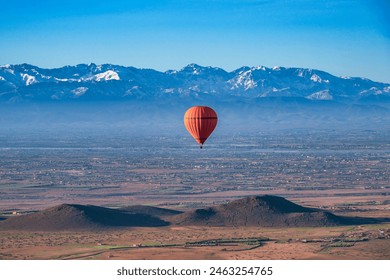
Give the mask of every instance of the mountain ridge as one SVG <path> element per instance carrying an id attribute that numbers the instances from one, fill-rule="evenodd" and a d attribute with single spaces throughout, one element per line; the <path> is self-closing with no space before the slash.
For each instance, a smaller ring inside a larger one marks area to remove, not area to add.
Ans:
<path id="1" fill-rule="evenodd" d="M 79 127 L 114 129 L 121 127 L 144 133 L 176 132 L 185 111 L 190 107 L 198 105 L 210 106 L 216 110 L 221 121 L 218 128 L 225 131 L 235 129 L 250 131 L 261 128 L 342 128 L 346 127 L 387 129 L 390 118 L 390 84 L 375 82 L 362 78 L 337 77 L 320 70 L 279 67 L 268 68 L 263 66 L 251 67 L 245 66 L 229 72 L 217 67 L 204 67 L 197 64 L 190 64 L 179 70 L 170 70 L 162 72 L 151 69 L 146 69 L 109 64 L 82 64 L 51 69 L 40 68 L 29 64 L 0 66 L 0 128 L 23 130 L 34 128 L 55 129 L 62 127 L 72 129 Z"/>
<path id="2" fill-rule="evenodd" d="M 331 100 L 355 102 L 360 99 L 369 96 L 390 96 L 390 84 L 370 80 L 365 78 L 353 77 L 337 77 L 324 71 L 309 68 L 279 67 L 268 68 L 264 66 L 249 67 L 244 66 L 230 72 L 218 67 L 202 66 L 192 63 L 179 70 L 170 70 L 162 72 L 156 70 L 109 64 L 97 65 L 92 63 L 56 68 L 42 68 L 28 64 L 6 65 L 0 66 L 0 101 L 11 101 L 16 97 L 20 100 L 36 100 L 40 99 L 51 100 L 84 99 L 89 98 L 96 99 L 100 97 L 125 99 L 143 98 L 147 96 L 152 96 L 160 98 L 176 96 L 180 98 L 195 97 L 202 95 L 221 97 L 235 96 L 243 99 L 265 97 L 302 97 L 312 100 Z M 327 94 L 317 94 L 323 92 Z"/>

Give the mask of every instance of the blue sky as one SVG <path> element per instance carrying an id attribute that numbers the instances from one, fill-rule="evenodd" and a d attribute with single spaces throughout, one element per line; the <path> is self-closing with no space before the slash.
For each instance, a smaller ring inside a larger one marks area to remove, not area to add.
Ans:
<path id="1" fill-rule="evenodd" d="M 43 67 L 58 67 L 93 62 L 98 64 L 109 63 L 161 70 L 179 69 L 190 63 L 222 67 L 229 71 L 245 65 L 250 66 L 264 65 L 268 67 L 277 66 L 314 68 L 327 71 L 338 76 L 362 76 L 377 81 L 390 82 L 390 18 L 390 1 L 386 0 L 298 0 L 294 1 L 280 0 L 168 0 L 156 1 L 148 0 L 122 1 L 118 0 L 102 1 L 83 0 L 57 1 L 18 1 L 0 0 L 0 64 L 29 63 Z"/>

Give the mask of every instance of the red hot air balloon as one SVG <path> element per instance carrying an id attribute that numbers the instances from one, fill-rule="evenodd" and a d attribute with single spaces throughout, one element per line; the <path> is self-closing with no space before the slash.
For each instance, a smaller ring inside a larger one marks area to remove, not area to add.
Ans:
<path id="1" fill-rule="evenodd" d="M 215 128 L 218 120 L 216 112 L 212 108 L 205 106 L 194 106 L 187 110 L 184 116 L 184 125 L 188 131 L 196 141 L 200 144 L 201 149 L 204 143 L 211 134 Z"/>

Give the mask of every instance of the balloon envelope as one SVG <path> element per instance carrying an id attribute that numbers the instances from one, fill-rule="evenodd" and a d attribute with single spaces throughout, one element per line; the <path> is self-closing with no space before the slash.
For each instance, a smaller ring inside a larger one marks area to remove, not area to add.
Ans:
<path id="1" fill-rule="evenodd" d="M 218 120 L 216 112 L 212 108 L 205 106 L 194 106 L 187 110 L 184 116 L 184 125 L 188 131 L 199 144 L 203 145 L 204 143 L 211 134 L 215 128 Z"/>

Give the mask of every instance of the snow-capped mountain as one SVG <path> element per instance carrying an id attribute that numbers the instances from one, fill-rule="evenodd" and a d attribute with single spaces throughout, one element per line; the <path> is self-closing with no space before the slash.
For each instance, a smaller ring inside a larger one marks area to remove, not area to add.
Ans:
<path id="1" fill-rule="evenodd" d="M 82 64 L 52 69 L 46 69 L 27 64 L 0 66 L 0 130 L 4 134 L 11 130 L 22 131 L 40 129 L 56 132 L 59 128 L 72 130 L 76 127 L 92 129 L 121 128 L 132 129 L 138 133 L 161 130 L 165 133 L 177 133 L 183 127 L 182 120 L 183 114 L 191 105 L 210 105 L 217 111 L 220 118 L 219 126 L 224 131 L 261 131 L 260 127 L 269 129 L 286 128 L 339 128 L 390 129 L 390 84 L 376 82 L 363 78 L 337 77 L 326 72 L 312 69 L 276 67 L 270 68 L 262 66 L 252 67 L 245 66 L 230 72 L 216 67 L 205 67 L 195 64 L 190 64 L 179 70 L 160 71 L 108 64 Z"/>
<path id="2" fill-rule="evenodd" d="M 27 64 L 7 65 L 0 66 L 0 102 L 24 102 L 34 100 L 69 100 L 82 99 L 86 100 L 101 99 L 135 99 L 156 98 L 160 99 L 176 97 L 207 98 L 215 97 L 221 100 L 225 98 L 236 97 L 247 100 L 253 98 L 263 98 L 288 97 L 303 98 L 309 101 L 331 101 L 353 103 L 360 102 L 372 98 L 381 98 L 388 102 L 390 95 L 390 84 L 376 82 L 363 78 L 337 77 L 323 71 L 310 69 L 277 67 L 269 68 L 263 66 L 251 67 L 242 67 L 231 72 L 215 67 L 205 67 L 195 64 L 191 64 L 179 70 L 171 70 L 164 72 L 148 69 L 141 69 L 108 64 L 99 65 L 93 64 L 82 64 L 52 69 L 45 69 Z"/>

